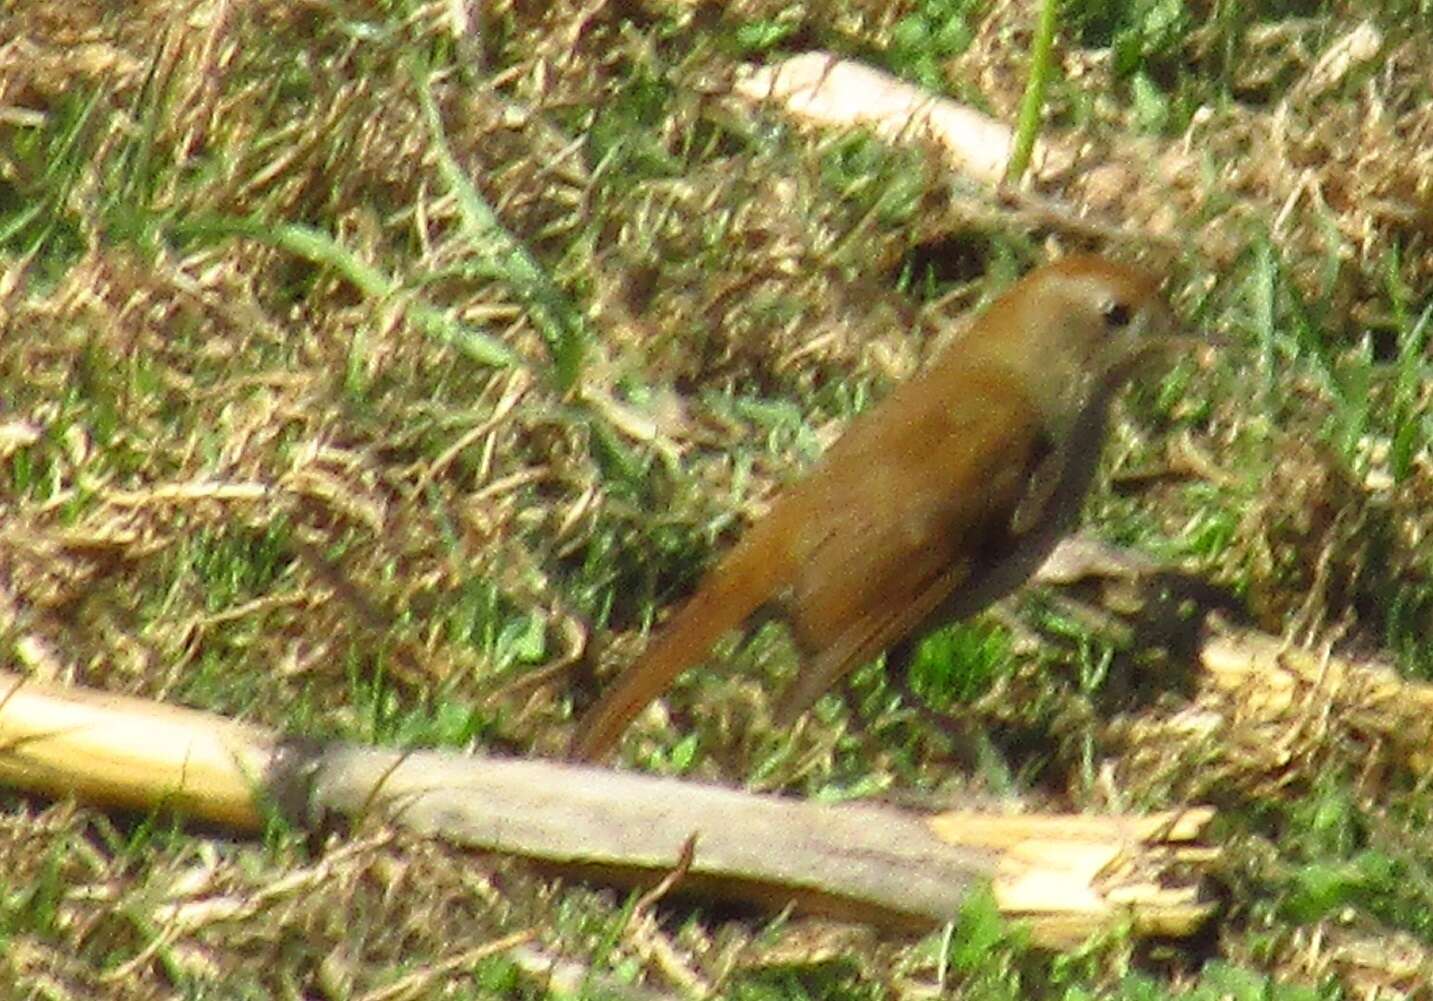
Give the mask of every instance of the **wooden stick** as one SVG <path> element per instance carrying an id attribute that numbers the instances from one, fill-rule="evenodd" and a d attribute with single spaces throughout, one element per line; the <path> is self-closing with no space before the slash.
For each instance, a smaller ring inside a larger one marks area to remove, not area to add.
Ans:
<path id="1" fill-rule="evenodd" d="M 1376 736 L 1384 747 L 1420 774 L 1433 769 L 1433 685 L 1404 679 L 1390 665 L 1313 652 L 1253 630 L 1228 630 L 1209 638 L 1198 652 L 1209 684 L 1231 697 L 1239 712 L 1263 721 L 1292 720 L 1328 709 L 1341 724 Z"/>
<path id="2" fill-rule="evenodd" d="M 284 756 L 270 732 L 213 715 L 134 698 L 31 682 L 13 673 L 0 671 L 0 782 L 52 796 L 72 796 L 84 802 L 142 810 L 170 807 L 193 817 L 245 830 L 255 830 L 263 823 L 257 796 L 273 763 Z"/>
<path id="3" fill-rule="evenodd" d="M 1208 852 L 1188 845 L 1212 815 L 1207 809 L 1154 818 L 1006 817 L 953 813 L 932 817 L 872 804 L 823 805 L 677 780 L 549 761 L 476 757 L 431 751 L 406 753 L 348 745 L 306 746 L 208 713 L 179 709 L 135 699 L 48 686 L 0 671 L 0 781 L 25 789 L 136 809 L 173 808 L 198 818 L 252 831 L 262 823 L 267 801 L 302 823 L 331 810 L 353 817 L 375 815 L 409 829 L 484 850 L 515 854 L 571 873 L 627 885 L 651 885 L 676 864 L 693 835 L 696 847 L 679 890 L 779 907 L 786 906 L 903 929 L 926 929 L 952 918 L 972 888 L 992 880 L 1001 909 L 1028 922 L 1037 943 L 1069 945 L 1118 919 L 1128 919 L 1137 932 L 1189 934 L 1211 911 L 1191 881 L 1169 875 Z"/>
<path id="4" fill-rule="evenodd" d="M 907 144 L 921 140 L 932 142 L 954 168 L 991 185 L 999 184 L 1007 172 L 1014 140 L 1010 127 L 976 110 L 914 86 L 873 67 L 822 51 L 811 51 L 792 56 L 774 65 L 746 68 L 733 85 L 733 93 L 749 100 L 778 104 L 798 119 L 821 126 L 867 126 L 887 141 Z M 1037 144 L 1035 158 L 1038 164 L 1046 157 L 1043 146 Z"/>

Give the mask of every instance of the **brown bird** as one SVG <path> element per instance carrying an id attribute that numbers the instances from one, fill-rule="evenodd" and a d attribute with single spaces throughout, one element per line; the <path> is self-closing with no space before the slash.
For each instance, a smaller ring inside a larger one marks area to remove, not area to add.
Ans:
<path id="1" fill-rule="evenodd" d="M 1152 355 L 1191 341 L 1172 336 L 1173 320 L 1152 279 L 1141 271 L 1094 256 L 1072 256 L 1034 270 L 992 303 L 970 328 L 927 367 L 853 422 L 804 478 L 787 487 L 709 574 L 648 648 L 582 720 L 571 750 L 575 759 L 596 760 L 607 753 L 633 718 L 727 633 L 761 609 L 772 608 L 792 632 L 803 662 L 776 715 L 781 722 L 792 722 L 832 685 L 891 646 L 985 607 L 1021 585 L 1074 524 L 1097 467 L 1110 401 L 1118 389 Z"/>

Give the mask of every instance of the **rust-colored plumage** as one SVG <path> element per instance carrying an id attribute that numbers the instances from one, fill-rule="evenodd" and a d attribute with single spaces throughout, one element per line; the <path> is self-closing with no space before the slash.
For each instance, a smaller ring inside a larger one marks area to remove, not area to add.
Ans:
<path id="1" fill-rule="evenodd" d="M 1110 398 L 1152 350 L 1168 345 L 1169 315 L 1151 278 L 1134 269 L 1092 256 L 1074 256 L 1034 270 L 993 303 L 973 326 L 928 367 L 853 422 L 806 477 L 788 487 L 711 572 L 648 648 L 582 720 L 571 753 L 581 760 L 603 757 L 635 716 L 728 632 L 764 606 L 773 608 L 790 624 L 803 664 L 778 713 L 791 721 L 845 675 L 891 646 L 928 628 L 971 614 L 1021 585 L 1073 524 L 1096 468 Z"/>

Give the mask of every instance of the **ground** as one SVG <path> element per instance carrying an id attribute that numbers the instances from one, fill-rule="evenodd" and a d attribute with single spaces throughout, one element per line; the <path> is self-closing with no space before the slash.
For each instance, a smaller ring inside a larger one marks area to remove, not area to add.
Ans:
<path id="1" fill-rule="evenodd" d="M 964 313 L 1052 254 L 1093 249 L 1159 270 L 1184 324 L 1220 345 L 1123 394 L 1085 528 L 1206 584 L 1232 615 L 1291 642 L 1390 665 L 1410 684 L 1433 676 L 1433 83 L 1433 12 L 1426 2 L 1066 2 L 1043 134 L 1074 158 L 1011 198 L 952 175 L 927 148 L 799 122 L 730 95 L 738 67 L 827 48 L 1013 120 L 1026 79 L 1034 6 L 993 0 L 507 3 L 16 3 L 0 15 L 0 647 L 7 670 L 215 711 L 308 737 L 548 756 L 564 747 L 575 715 L 777 488 L 814 459 L 849 418 L 918 366 Z M 1311 694 L 1287 715 L 1265 717 L 1190 675 L 1187 651 L 1143 648 L 1065 593 L 1038 588 L 929 642 L 912 681 L 931 709 L 959 703 L 980 748 L 975 760 L 874 669 L 795 734 L 770 727 L 767 703 L 794 652 L 775 626 L 686 677 L 623 743 L 623 765 L 826 799 L 864 795 L 1088 812 L 1216 805 L 1218 917 L 1198 942 L 1140 943 L 1117 931 L 1061 957 L 1031 949 L 976 904 L 948 939 L 906 940 L 677 904 L 631 920 L 622 896 L 379 827 L 309 833 L 275 822 L 262 839 L 11 792 L 0 801 L 0 962 L 16 997 L 623 997 L 619 985 L 738 998 L 1086 998 L 1414 997 L 1433 971 L 1433 857 L 1425 734 L 1353 699 Z M 577 982 L 533 973 L 560 956 Z"/>

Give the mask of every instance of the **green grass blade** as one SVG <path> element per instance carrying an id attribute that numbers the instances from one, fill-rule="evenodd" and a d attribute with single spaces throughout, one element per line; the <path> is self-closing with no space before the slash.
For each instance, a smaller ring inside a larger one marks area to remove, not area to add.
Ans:
<path id="1" fill-rule="evenodd" d="M 371 299 L 382 300 L 394 298 L 400 291 L 397 284 L 328 235 L 317 229 L 296 223 L 271 224 L 234 218 L 219 218 L 185 228 L 192 231 L 244 236 L 279 248 L 320 266 L 334 270 Z M 404 306 L 405 314 L 423 333 L 453 345 L 478 364 L 501 366 L 516 365 L 519 360 L 508 347 L 489 335 L 472 329 L 426 303 L 410 299 Z"/>
<path id="2" fill-rule="evenodd" d="M 1032 44 L 1029 76 L 1022 99 L 1013 149 L 1006 176 L 1007 182 L 1014 183 L 1019 181 L 1028 168 L 1040 127 L 1042 111 L 1052 69 L 1054 40 L 1058 19 L 1058 0 L 1042 0 L 1036 31 Z"/>
<path id="3" fill-rule="evenodd" d="M 441 173 L 456 199 L 465 232 L 474 247 L 508 283 L 522 300 L 549 347 L 559 387 L 565 391 L 575 384 L 580 374 L 586 338 L 581 316 L 528 252 L 504 227 L 495 213 L 461 168 L 447 143 L 441 119 L 426 73 L 415 63 L 410 63 L 410 70 L 421 101 Z"/>

